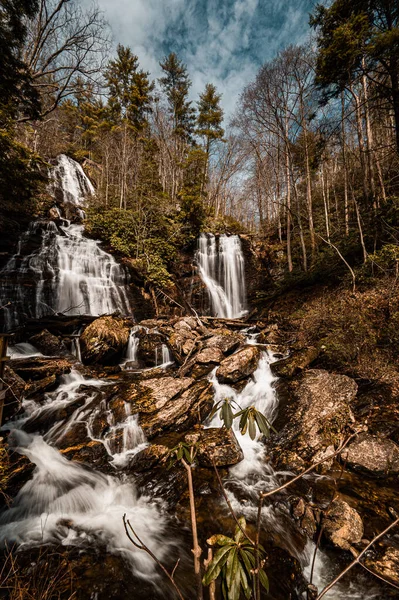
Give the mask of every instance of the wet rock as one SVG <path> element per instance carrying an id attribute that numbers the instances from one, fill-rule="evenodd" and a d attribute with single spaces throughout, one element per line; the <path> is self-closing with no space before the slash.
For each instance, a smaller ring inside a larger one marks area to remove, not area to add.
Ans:
<path id="1" fill-rule="evenodd" d="M 58 377 L 71 371 L 71 364 L 68 360 L 61 358 L 29 357 L 31 358 L 15 359 L 11 361 L 11 369 L 25 381 L 37 381 L 55 375 L 58 379 Z"/>
<path id="2" fill-rule="evenodd" d="M 184 439 L 188 442 L 198 444 L 196 458 L 200 466 L 207 467 L 212 467 L 214 463 L 218 467 L 225 467 L 234 465 L 241 461 L 244 457 L 243 452 L 232 429 L 228 430 L 224 428 L 210 428 L 198 432 L 187 434 Z"/>
<path id="3" fill-rule="evenodd" d="M 342 452 L 342 458 L 349 467 L 377 477 L 396 475 L 399 473 L 399 446 L 390 440 L 363 433 Z"/>
<path id="4" fill-rule="evenodd" d="M 151 385 L 147 397 L 136 398 L 136 408 L 139 413 L 139 422 L 149 440 L 167 429 L 172 429 L 176 432 L 186 431 L 195 425 L 202 422 L 209 414 L 213 405 L 213 387 L 208 381 L 204 380 L 195 383 L 183 391 L 184 387 L 192 380 L 183 377 L 183 380 L 176 380 L 174 385 L 169 384 L 169 394 L 165 393 L 167 388 L 164 384 L 165 380 L 157 380 L 158 386 L 154 389 Z M 147 381 L 142 387 L 147 386 Z M 159 385 L 162 381 L 161 390 Z"/>
<path id="5" fill-rule="evenodd" d="M 279 467 L 290 468 L 297 470 L 316 461 L 317 457 L 324 453 L 327 458 L 331 453 L 331 447 L 336 447 L 344 438 L 347 428 L 353 420 L 353 416 L 350 405 L 357 392 L 357 384 L 347 376 L 328 373 L 323 370 L 309 370 L 290 385 L 290 395 L 292 403 L 287 414 L 287 423 L 273 439 L 272 457 Z"/>
<path id="6" fill-rule="evenodd" d="M 28 398 L 38 393 L 43 392 L 49 391 L 55 388 L 57 384 L 57 378 L 55 374 L 54 374 L 39 380 L 38 380 L 26 385 L 24 397 Z"/>
<path id="7" fill-rule="evenodd" d="M 147 380 L 137 385 L 132 385 L 124 398 L 127 401 L 134 404 L 133 412 L 149 413 L 150 414 L 161 409 L 166 405 L 174 398 L 189 388 L 195 381 L 191 378 L 183 378 L 166 377 Z"/>
<path id="8" fill-rule="evenodd" d="M 100 441 L 91 440 L 90 441 L 62 449 L 61 452 L 65 457 L 76 462 L 88 464 L 91 466 L 106 472 L 111 472 L 112 468 L 110 464 L 110 458 L 104 446 Z"/>
<path id="9" fill-rule="evenodd" d="M 182 362 L 186 356 L 193 352 L 196 342 L 199 337 L 198 333 L 190 326 L 190 322 L 193 324 L 190 318 L 178 320 L 173 327 L 173 331 L 168 340 L 168 345 L 177 361 Z"/>
<path id="10" fill-rule="evenodd" d="M 82 360 L 84 364 L 114 365 L 121 361 L 126 352 L 130 331 L 130 327 L 126 320 L 110 316 L 101 317 L 92 322 L 84 331 L 80 338 Z"/>
<path id="11" fill-rule="evenodd" d="M 290 356 L 272 364 L 272 372 L 279 377 L 292 377 L 297 374 L 306 369 L 315 361 L 319 354 L 318 348 L 310 347 L 296 351 Z"/>
<path id="12" fill-rule="evenodd" d="M 4 375 L 4 380 L 6 392 L 5 393 L 3 413 L 3 420 L 6 421 L 17 415 L 22 406 L 22 402 L 26 385 L 26 383 L 12 368 L 5 364 Z"/>
<path id="13" fill-rule="evenodd" d="M 218 380 L 222 383 L 227 383 L 229 384 L 237 382 L 251 375 L 257 368 L 260 356 L 260 349 L 256 346 L 248 346 L 225 359 L 224 359 L 221 364 L 216 373 Z"/>
<path id="14" fill-rule="evenodd" d="M 399 586 L 399 548 L 388 546 L 383 546 L 378 549 L 374 558 L 365 557 L 365 565 L 373 571 L 382 577 L 389 580 Z"/>
<path id="15" fill-rule="evenodd" d="M 274 345 L 280 343 L 280 335 L 278 329 L 278 324 L 273 324 L 262 330 L 257 338 L 257 342 L 261 344 L 269 345 L 270 344 Z"/>
<path id="16" fill-rule="evenodd" d="M 70 355 L 62 339 L 49 332 L 47 329 L 43 329 L 41 332 L 36 334 L 29 339 L 29 342 L 35 346 L 42 353 L 47 356 L 57 356 Z"/>
<path id="17" fill-rule="evenodd" d="M 223 329 L 219 330 L 216 330 L 214 335 L 205 341 L 204 348 L 216 348 L 220 350 L 223 354 L 228 355 L 238 349 L 241 344 L 242 346 L 245 342 L 245 339 L 243 335 L 235 332 L 232 332 L 227 329 Z"/>
<path id="18" fill-rule="evenodd" d="M 346 502 L 340 498 L 336 498 L 332 503 L 324 515 L 323 523 L 324 529 L 324 534 L 328 540 L 338 547 L 345 550 L 349 550 L 352 545 L 360 542 L 363 536 L 364 529 L 362 520 L 358 512 L 354 509 Z"/>
<path id="19" fill-rule="evenodd" d="M 164 338 L 160 333 L 152 332 L 148 332 L 144 329 L 140 329 L 135 335 L 139 338 L 139 342 L 137 350 L 137 357 L 140 363 L 147 367 L 155 367 L 160 361 L 156 359 L 161 356 L 162 349 L 162 345 L 164 342 Z"/>
<path id="20" fill-rule="evenodd" d="M 201 350 L 190 360 L 185 369 L 184 372 L 189 374 L 193 377 L 197 379 L 207 374 L 215 368 L 225 358 L 223 353 L 218 347 L 206 347 Z"/>

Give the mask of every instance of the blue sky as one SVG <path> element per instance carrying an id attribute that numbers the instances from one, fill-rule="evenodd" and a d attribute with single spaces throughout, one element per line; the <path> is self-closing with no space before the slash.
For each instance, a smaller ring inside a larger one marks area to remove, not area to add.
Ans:
<path id="1" fill-rule="evenodd" d="M 303 43 L 309 34 L 308 18 L 315 2 L 311 0 L 97 0 L 112 29 L 114 42 L 130 46 L 139 59 L 142 67 L 150 72 L 154 79 L 160 75 L 159 62 L 169 52 L 174 51 L 187 65 L 192 83 L 191 97 L 195 100 L 207 82 L 214 83 L 223 95 L 222 104 L 228 117 L 232 114 L 241 91 L 255 76 L 260 65 L 275 56 L 278 50 L 290 44 Z"/>

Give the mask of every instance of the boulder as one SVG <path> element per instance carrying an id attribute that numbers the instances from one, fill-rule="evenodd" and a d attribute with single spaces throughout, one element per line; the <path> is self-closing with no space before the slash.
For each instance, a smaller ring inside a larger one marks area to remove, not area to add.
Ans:
<path id="1" fill-rule="evenodd" d="M 245 342 L 245 338 L 242 334 L 231 331 L 227 329 L 221 329 L 215 331 L 215 335 L 213 335 L 205 341 L 204 348 L 216 348 L 220 350 L 224 355 L 228 355 L 238 349 L 241 344 L 242 346 Z"/>
<path id="2" fill-rule="evenodd" d="M 121 361 L 126 352 L 128 342 L 130 333 L 130 327 L 126 320 L 110 316 L 105 316 L 95 320 L 85 329 L 80 338 L 82 360 L 84 364 L 114 365 Z"/>
<path id="3" fill-rule="evenodd" d="M 164 338 L 159 332 L 147 330 L 143 328 L 137 331 L 136 335 L 139 339 L 137 351 L 137 358 L 141 364 L 147 367 L 153 367 L 159 364 L 162 351 L 162 345 L 164 342 Z"/>
<path id="4" fill-rule="evenodd" d="M 218 379 L 220 383 L 225 383 L 229 384 L 237 382 L 251 375 L 257 368 L 260 356 L 260 349 L 256 346 L 248 346 L 223 360 L 216 373 Z"/>
<path id="5" fill-rule="evenodd" d="M 216 347 L 206 347 L 201 350 L 189 361 L 184 369 L 184 374 L 188 373 L 194 378 L 198 379 L 207 374 L 215 368 L 224 359 L 224 355 L 220 349 Z"/>
<path id="6" fill-rule="evenodd" d="M 5 393 L 3 413 L 3 420 L 6 421 L 17 415 L 22 406 L 22 400 L 23 400 L 26 383 L 13 369 L 6 364 L 5 366 L 3 378 L 5 383 Z"/>
<path id="7" fill-rule="evenodd" d="M 335 498 L 325 513 L 323 518 L 324 534 L 327 539 L 336 546 L 345 550 L 349 550 L 352 545 L 358 543 L 362 540 L 364 528 L 362 520 L 358 512 L 354 509 L 346 502 L 339 498 Z"/>
<path id="8" fill-rule="evenodd" d="M 213 389 L 211 384 L 205 380 L 193 383 L 193 379 L 187 378 L 177 379 L 166 377 L 168 378 L 146 381 L 136 387 L 135 391 L 129 394 L 131 402 L 136 403 L 132 412 L 139 412 L 139 423 L 149 440 L 164 431 L 171 430 L 178 432 L 186 431 L 195 425 L 201 423 L 209 414 L 213 406 Z"/>
<path id="9" fill-rule="evenodd" d="M 378 477 L 395 475 L 399 474 L 399 446 L 389 439 L 381 438 L 365 433 L 363 433 L 343 451 L 341 455 L 342 459 L 350 468 Z"/>
<path id="10" fill-rule="evenodd" d="M 47 356 L 59 356 L 70 355 L 62 339 L 49 332 L 47 329 L 43 329 L 42 331 L 36 334 L 29 339 L 29 342 L 35 346 L 40 352 Z"/>
<path id="11" fill-rule="evenodd" d="M 223 427 L 221 428 L 211 428 L 188 434 L 184 437 L 187 442 L 198 444 L 196 458 L 200 466 L 207 467 L 212 467 L 214 463 L 217 467 L 226 467 L 234 465 L 241 461 L 244 457 L 243 452 L 232 429 L 229 430 Z"/>
<path id="12" fill-rule="evenodd" d="M 61 358 L 49 358 L 36 356 L 22 359 L 15 359 L 11 361 L 11 367 L 13 371 L 25 381 L 37 381 L 55 375 L 58 379 L 58 377 L 71 371 L 71 364 L 68 360 Z"/>
<path id="13" fill-rule="evenodd" d="M 277 324 L 273 324 L 262 330 L 257 338 L 257 342 L 261 344 L 270 345 L 277 345 L 280 341 L 280 336 Z"/>
<path id="14" fill-rule="evenodd" d="M 279 377 L 292 377 L 297 374 L 306 369 L 315 361 L 319 354 L 318 348 L 313 347 L 308 347 L 296 351 L 288 357 L 278 361 L 272 364 L 272 372 Z"/>
<path id="15" fill-rule="evenodd" d="M 31 382 L 26 385 L 24 397 L 28 398 L 35 395 L 39 393 L 43 393 L 51 390 L 55 388 L 57 384 L 57 378 L 55 374 L 49 376 L 39 380 Z"/>
<path id="16" fill-rule="evenodd" d="M 348 427 L 354 420 L 350 405 L 357 392 L 357 385 L 355 381 L 346 376 L 333 374 L 323 370 L 308 370 L 299 379 L 291 383 L 289 388 L 290 406 L 286 417 L 288 421 L 273 440 L 272 456 L 279 467 L 290 468 L 297 470 L 309 465 L 313 462 L 317 462 L 317 458 L 324 456 L 328 457 L 337 446 L 344 438 Z"/>
<path id="17" fill-rule="evenodd" d="M 391 581 L 396 585 L 399 585 L 399 548 L 388 546 L 382 546 L 381 548 L 377 549 L 376 556 L 372 558 L 366 556 L 365 565 L 374 572 L 382 577 Z"/>

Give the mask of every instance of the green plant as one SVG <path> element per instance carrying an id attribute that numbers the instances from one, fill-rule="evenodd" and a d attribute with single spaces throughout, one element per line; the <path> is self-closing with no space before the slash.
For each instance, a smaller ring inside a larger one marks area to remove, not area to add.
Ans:
<path id="1" fill-rule="evenodd" d="M 254 544 L 245 537 L 246 522 L 245 518 L 241 517 L 232 538 L 219 534 L 213 536 L 206 541 L 212 547 L 216 546 L 218 549 L 210 563 L 202 580 L 204 585 L 208 586 L 220 576 L 223 596 L 224 600 L 239 600 L 242 591 L 247 599 L 252 598 L 255 585 L 255 578 L 258 574 L 261 585 L 269 592 L 269 584 L 267 576 L 263 568 L 265 549 L 260 545 L 255 549 Z M 262 556 L 257 570 L 256 568 L 256 551 Z"/>
<path id="2" fill-rule="evenodd" d="M 219 410 L 219 418 L 223 421 L 224 425 L 227 429 L 231 429 L 234 419 L 240 417 L 239 425 L 239 429 L 242 435 L 245 435 L 248 430 L 248 433 L 253 441 L 256 437 L 256 425 L 258 428 L 260 433 L 268 437 L 270 436 L 270 430 L 276 431 L 265 416 L 253 406 L 242 409 L 236 401 L 230 398 L 225 398 L 215 403 L 215 404 L 209 416 L 210 420 Z M 237 413 L 233 413 L 233 407 L 240 409 Z"/>

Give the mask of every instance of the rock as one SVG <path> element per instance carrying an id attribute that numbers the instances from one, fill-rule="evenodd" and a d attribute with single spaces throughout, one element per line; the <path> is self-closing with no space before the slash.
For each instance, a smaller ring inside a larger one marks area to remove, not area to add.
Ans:
<path id="1" fill-rule="evenodd" d="M 399 549 L 391 546 L 384 546 L 377 551 L 377 556 L 374 558 L 370 558 L 366 556 L 365 565 L 370 569 L 382 577 L 387 579 L 399 586 Z"/>
<path id="2" fill-rule="evenodd" d="M 241 461 L 244 457 L 243 452 L 232 429 L 228 430 L 224 428 L 210 428 L 198 432 L 187 434 L 185 440 L 191 443 L 193 442 L 198 444 L 198 449 L 196 458 L 200 466 L 207 467 L 212 467 L 213 463 L 219 467 L 225 467 L 234 465 Z"/>
<path id="3" fill-rule="evenodd" d="M 358 512 L 342 499 L 336 498 L 331 504 L 324 516 L 323 523 L 324 527 L 323 531 L 326 538 L 336 546 L 345 550 L 349 550 L 352 545 L 360 542 L 363 536 L 364 529 L 362 520 Z"/>
<path id="4" fill-rule="evenodd" d="M 190 354 L 193 350 L 196 342 L 199 337 L 195 330 L 192 329 L 186 319 L 178 321 L 174 326 L 174 329 L 168 340 L 168 345 L 177 361 L 182 362 L 186 356 Z"/>
<path id="5" fill-rule="evenodd" d="M 347 428 L 354 418 L 349 404 L 354 398 L 357 392 L 357 385 L 355 381 L 346 376 L 329 373 L 323 370 L 308 370 L 298 380 L 291 383 L 289 388 L 291 405 L 288 410 L 287 423 L 273 439 L 272 457 L 279 467 L 298 469 L 308 466 L 320 456 L 328 457 L 333 449 L 343 440 Z"/>
<path id="6" fill-rule="evenodd" d="M 81 463 L 89 464 L 92 467 L 107 472 L 113 472 L 110 462 L 110 458 L 104 446 L 100 441 L 91 440 L 86 443 L 77 444 L 63 449 L 60 452 L 69 459 Z"/>
<path id="7" fill-rule="evenodd" d="M 239 346 L 245 344 L 245 337 L 241 334 L 234 332 L 232 332 L 227 329 L 222 329 L 220 330 L 216 330 L 215 335 L 214 335 L 205 341 L 205 348 L 218 348 L 223 354 L 228 355 L 237 350 Z"/>
<path id="8" fill-rule="evenodd" d="M 80 338 L 82 361 L 85 364 L 114 365 L 121 361 L 126 352 L 130 331 L 130 327 L 124 319 L 108 316 L 95 319 L 84 331 Z"/>
<path id="9" fill-rule="evenodd" d="M 212 386 L 208 381 L 204 380 L 196 382 L 185 390 L 173 395 L 171 399 L 166 398 L 164 390 L 164 380 L 162 380 L 162 390 L 151 390 L 147 398 L 142 398 L 135 403 L 139 413 L 139 423 L 144 431 L 149 440 L 164 431 L 171 429 L 176 432 L 181 432 L 186 431 L 195 425 L 201 423 L 209 414 L 213 406 L 213 390 Z M 188 378 L 184 378 L 182 383 L 186 382 Z M 178 388 L 174 387 L 171 393 Z M 149 383 L 145 381 L 145 386 Z M 174 380 L 178 382 L 182 380 Z M 160 380 L 155 380 L 159 383 Z"/>
<path id="10" fill-rule="evenodd" d="M 310 347 L 296 351 L 290 356 L 272 364 L 272 372 L 279 377 L 292 377 L 297 374 L 306 369 L 315 361 L 319 354 L 318 348 Z"/>
<path id="11" fill-rule="evenodd" d="M 192 357 L 183 370 L 183 374 L 189 374 L 194 378 L 198 379 L 206 375 L 211 371 L 224 359 L 224 355 L 220 349 L 216 347 L 205 347 Z"/>
<path id="12" fill-rule="evenodd" d="M 260 349 L 256 346 L 248 346 L 225 359 L 224 359 L 221 364 L 216 373 L 218 379 L 220 383 L 225 383 L 229 384 L 237 382 L 251 375 L 257 368 L 260 356 Z"/>
<path id="13" fill-rule="evenodd" d="M 29 342 L 35 346 L 42 353 L 47 356 L 61 356 L 70 355 L 64 343 L 61 338 L 59 338 L 51 333 L 46 329 L 36 334 L 29 339 Z"/>
<path id="14" fill-rule="evenodd" d="M 161 409 L 166 405 L 174 398 L 189 388 L 195 381 L 191 378 L 184 378 L 165 377 L 147 380 L 137 385 L 133 385 L 123 399 L 134 404 L 133 412 L 149 413 L 150 414 Z"/>
<path id="15" fill-rule="evenodd" d="M 55 374 L 52 375 L 26 385 L 24 397 L 28 398 L 40 392 L 44 392 L 49 391 L 55 388 L 57 384 L 57 378 Z"/>
<path id="16" fill-rule="evenodd" d="M 52 374 L 58 377 L 71 371 L 71 365 L 68 360 L 61 358 L 52 358 L 38 357 L 34 357 L 19 359 L 15 359 L 11 361 L 11 369 L 25 381 L 35 381 L 50 377 Z"/>
<path id="17" fill-rule="evenodd" d="M 6 364 L 4 371 L 4 380 L 6 389 L 4 401 L 3 416 L 4 422 L 17 415 L 22 406 L 22 402 L 26 385 L 25 381 Z"/>
<path id="18" fill-rule="evenodd" d="M 399 446 L 389 439 L 381 438 L 365 433 L 363 433 L 343 451 L 341 455 L 342 459 L 349 467 L 377 477 L 396 475 L 399 473 Z"/>
<path id="19" fill-rule="evenodd" d="M 149 331 L 148 333 L 145 329 L 139 329 L 136 334 L 139 340 L 137 351 L 137 359 L 146 367 L 153 367 L 159 364 L 158 356 L 161 357 L 162 349 L 162 345 L 164 342 L 163 336 L 159 333 Z"/>
<path id="20" fill-rule="evenodd" d="M 272 324 L 260 332 L 257 338 L 257 342 L 261 344 L 270 345 L 277 345 L 280 341 L 280 336 L 277 324 Z"/>

